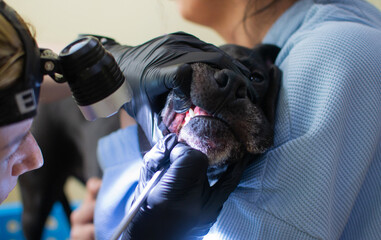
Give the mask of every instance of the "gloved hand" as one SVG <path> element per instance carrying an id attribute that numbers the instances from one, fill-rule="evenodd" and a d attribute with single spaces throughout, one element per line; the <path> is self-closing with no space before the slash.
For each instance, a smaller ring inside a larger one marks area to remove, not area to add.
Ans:
<path id="1" fill-rule="evenodd" d="M 209 64 L 220 69 L 227 68 L 231 69 L 240 74 L 244 74 L 248 76 L 250 74 L 246 67 L 229 56 L 217 47 L 206 43 L 191 35 L 179 32 L 162 36 L 151 40 L 141 45 L 134 47 L 120 45 L 112 41 L 105 44 L 105 48 L 113 55 L 131 87 L 133 91 L 133 97 L 132 101 L 124 106 L 127 112 L 140 124 L 152 146 L 162 137 L 161 131 L 157 128 L 160 122 L 159 113 L 164 106 L 165 100 L 168 93 L 172 88 L 176 92 L 177 99 L 175 102 L 175 111 L 180 112 L 187 111 L 191 104 L 189 100 L 190 85 L 192 74 L 192 70 L 189 64 L 197 62 L 201 62 Z"/>
<path id="2" fill-rule="evenodd" d="M 225 202 L 230 194 L 236 187 L 240 180 L 241 176 L 249 161 L 248 157 L 229 167 L 216 184 L 209 186 L 207 175 L 208 161 L 207 157 L 202 153 L 182 143 L 178 143 L 175 134 L 170 134 L 156 144 L 151 151 L 146 154 L 144 158 L 145 163 L 141 170 L 141 175 L 138 186 L 135 193 L 135 199 L 140 193 L 153 174 L 163 166 L 170 163 L 170 167 L 156 186 L 149 194 L 144 205 L 140 208 L 132 221 L 124 232 L 122 239 L 153 240 L 158 239 L 174 240 L 189 239 L 197 239 L 202 237 L 207 234 L 209 230 L 216 220 Z"/>

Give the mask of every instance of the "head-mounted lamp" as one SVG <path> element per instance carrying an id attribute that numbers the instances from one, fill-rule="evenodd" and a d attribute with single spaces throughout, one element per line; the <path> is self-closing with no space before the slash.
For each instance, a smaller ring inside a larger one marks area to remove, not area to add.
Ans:
<path id="1" fill-rule="evenodd" d="M 126 81 L 124 76 L 112 55 L 103 47 L 99 40 L 106 39 L 110 42 L 114 40 L 101 37 L 88 36 L 84 35 L 64 48 L 59 55 L 48 49 L 39 49 L 35 41 L 26 28 L 21 23 L 17 14 L 13 9 L 0 0 L 0 13 L 14 28 L 23 44 L 25 53 L 24 60 L 24 66 L 22 76 L 9 86 L 0 90 L 0 126 L 6 125 L 36 116 L 40 87 L 44 74 L 50 75 L 56 82 L 60 83 L 67 82 L 69 85 L 76 102 L 84 116 L 88 120 L 94 120 L 100 117 L 108 117 L 119 111 L 122 105 L 132 100 L 132 90 Z"/>
<path id="2" fill-rule="evenodd" d="M 41 63 L 43 67 L 44 74 L 49 74 L 55 81 L 61 83 L 66 81 L 69 85 L 75 100 L 82 113 L 86 119 L 92 121 L 98 118 L 108 117 L 120 110 L 121 106 L 132 99 L 132 91 L 124 76 L 112 55 L 103 47 L 98 38 L 91 36 L 82 36 L 64 48 L 58 56 L 49 49 L 41 49 Z M 101 40 L 106 38 L 99 37 Z M 111 38 L 106 40 L 113 41 Z"/>

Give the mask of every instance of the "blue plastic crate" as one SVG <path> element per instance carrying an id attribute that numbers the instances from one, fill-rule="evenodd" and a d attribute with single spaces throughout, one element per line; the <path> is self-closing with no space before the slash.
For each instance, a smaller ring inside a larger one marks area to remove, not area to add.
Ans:
<path id="1" fill-rule="evenodd" d="M 22 233 L 21 219 L 22 209 L 22 203 L 5 203 L 0 206 L 0 240 L 25 240 L 25 239 Z M 46 222 L 44 231 L 42 239 L 51 240 L 62 240 L 69 239 L 70 230 L 70 226 L 61 204 L 59 203 L 55 203 L 49 217 Z M 73 210 L 79 204 L 73 204 L 72 206 Z"/>

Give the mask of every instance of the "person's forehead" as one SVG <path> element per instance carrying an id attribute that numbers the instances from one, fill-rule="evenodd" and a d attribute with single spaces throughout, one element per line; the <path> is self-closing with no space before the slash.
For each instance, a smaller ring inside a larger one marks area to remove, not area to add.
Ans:
<path id="1" fill-rule="evenodd" d="M 29 131 L 33 121 L 33 119 L 31 118 L 16 123 L 0 127 L 0 150 L 1 150 L 8 147 L 22 139 Z"/>

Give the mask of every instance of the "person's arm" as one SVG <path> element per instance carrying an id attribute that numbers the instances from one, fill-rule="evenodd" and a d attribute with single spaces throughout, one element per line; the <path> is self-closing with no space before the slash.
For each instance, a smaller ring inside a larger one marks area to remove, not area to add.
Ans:
<path id="1" fill-rule="evenodd" d="M 120 126 L 121 128 L 125 128 L 130 126 L 132 125 L 136 125 L 136 121 L 129 115 L 128 114 L 124 109 L 121 109 L 119 113 L 120 119 Z"/>
<path id="2" fill-rule="evenodd" d="M 86 194 L 82 204 L 79 208 L 72 212 L 70 218 L 71 228 L 70 235 L 70 239 L 75 240 L 90 240 L 95 239 L 93 217 L 94 219 L 94 211 L 95 207 L 96 197 L 101 186 L 102 181 L 98 178 L 90 178 L 86 184 Z"/>
<path id="3" fill-rule="evenodd" d="M 136 123 L 125 128 L 116 131 L 102 138 L 98 141 L 97 154 L 98 160 L 103 172 L 102 185 L 97 197 L 94 219 L 95 229 L 95 234 L 97 239 L 110 239 L 115 229 L 121 221 L 132 198 L 139 176 L 139 172 L 142 162 L 138 138 L 138 128 Z"/>

